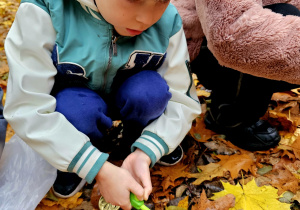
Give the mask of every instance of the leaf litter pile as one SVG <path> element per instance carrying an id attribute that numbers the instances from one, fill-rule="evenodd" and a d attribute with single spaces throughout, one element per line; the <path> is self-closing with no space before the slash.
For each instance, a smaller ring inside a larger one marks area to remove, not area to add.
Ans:
<path id="1" fill-rule="evenodd" d="M 192 128 L 182 143 L 184 151 L 184 159 L 176 165 L 171 167 L 156 165 L 151 169 L 151 176 L 153 188 L 152 194 L 145 203 L 150 209 L 181 210 L 187 209 L 196 210 L 223 210 L 232 209 L 255 210 L 300 209 L 300 188 L 299 184 L 300 178 L 300 116 L 299 111 L 300 94 L 297 89 L 291 91 L 274 94 L 268 110 L 263 119 L 268 121 L 280 131 L 281 141 L 277 147 L 268 151 L 250 152 L 239 148 L 226 141 L 226 136 L 215 133 L 205 128 L 204 119 L 206 104 L 210 102 L 210 92 L 198 83 L 197 78 L 193 78 L 197 88 L 197 93 L 202 105 L 203 113 L 195 119 Z M 98 209 L 98 202 L 101 196 L 95 183 L 86 186 L 79 192 L 72 197 L 67 199 L 56 198 L 50 190 L 37 207 L 36 210 L 55 210 L 76 209 L 93 210 Z M 19 0 L 0 0 L 0 39 L 0 87 L 6 90 L 7 78 L 9 73 L 3 45 L 4 40 L 11 25 L 16 11 L 19 4 Z M 110 145 L 105 149 L 110 150 L 115 145 L 122 141 L 122 121 L 115 121 L 113 129 L 109 131 Z M 14 133 L 10 126 L 8 126 L 6 141 L 8 141 Z M 117 165 L 122 165 L 122 159 L 114 158 L 112 162 Z"/>

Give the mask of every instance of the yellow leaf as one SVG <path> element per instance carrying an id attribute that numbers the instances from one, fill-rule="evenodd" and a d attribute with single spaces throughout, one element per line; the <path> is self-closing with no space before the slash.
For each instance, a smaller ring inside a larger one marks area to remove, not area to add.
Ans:
<path id="1" fill-rule="evenodd" d="M 174 206 L 169 206 L 164 209 L 166 210 L 187 210 L 185 208 Z"/>
<path id="2" fill-rule="evenodd" d="M 78 198 L 81 196 L 82 192 L 79 192 L 77 193 L 73 196 L 69 198 L 65 199 L 59 199 L 59 202 L 58 203 L 62 206 L 68 209 L 74 208 L 81 204 L 83 201 L 83 199 L 82 198 Z"/>
<path id="3" fill-rule="evenodd" d="M 46 199 L 43 199 L 41 202 L 42 204 L 46 206 L 50 206 L 50 207 L 55 205 L 58 204 L 54 201 Z"/>
<path id="4" fill-rule="evenodd" d="M 197 96 L 200 97 L 201 96 L 208 97 L 212 94 L 211 93 L 204 90 L 197 89 L 196 92 L 197 92 Z"/>
<path id="5" fill-rule="evenodd" d="M 232 184 L 222 182 L 224 189 L 223 191 L 214 194 L 214 195 L 211 199 L 215 200 L 228 194 L 232 194 L 235 196 L 236 204 L 231 210 L 236 210 L 240 209 L 247 210 L 290 210 L 290 204 L 282 203 L 277 200 L 278 198 L 277 192 L 278 190 L 270 186 L 266 186 L 258 187 L 253 178 L 253 180 L 246 184 L 242 186 L 238 183 L 237 185 L 230 185 Z"/>
<path id="6" fill-rule="evenodd" d="M 179 201 L 178 206 L 179 207 L 183 208 L 184 209 L 188 209 L 189 203 L 189 196 L 186 196 L 183 200 Z"/>
<path id="7" fill-rule="evenodd" d="M 49 206 L 60 205 L 65 208 L 69 209 L 74 208 L 81 204 L 83 201 L 83 199 L 82 198 L 78 198 L 81 196 L 82 192 L 78 192 L 73 196 L 69 198 L 65 199 L 59 198 L 58 201 L 54 201 L 50 200 L 44 198 L 41 202 L 44 205 Z"/>

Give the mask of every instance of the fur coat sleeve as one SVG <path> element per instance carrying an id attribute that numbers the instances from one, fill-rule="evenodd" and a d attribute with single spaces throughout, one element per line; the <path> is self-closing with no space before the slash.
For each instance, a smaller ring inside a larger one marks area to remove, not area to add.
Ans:
<path id="1" fill-rule="evenodd" d="M 172 2 L 178 8 L 179 12 L 183 18 L 183 23 L 189 26 L 184 28 L 188 39 L 193 38 L 189 34 L 196 31 L 185 30 L 190 28 L 199 27 L 196 23 L 194 27 L 187 24 L 193 22 L 187 19 L 193 15 L 183 16 L 187 13 L 194 13 L 196 8 L 197 17 L 199 18 L 203 34 L 199 33 L 199 36 L 205 35 L 208 42 L 208 47 L 217 59 L 221 65 L 241 71 L 256 76 L 277 80 L 281 80 L 296 84 L 300 84 L 300 17 L 292 16 L 285 16 L 275 13 L 268 9 L 264 9 L 263 6 L 268 4 L 288 2 L 300 8 L 300 0 L 243 0 L 239 1 L 227 0 L 214 1 L 210 0 L 172 0 Z M 185 4 L 189 5 L 189 9 L 183 8 L 181 4 Z M 193 51 L 190 51 L 191 60 L 194 58 Z M 199 43 L 193 45 L 199 48 Z M 180 4 L 179 1 L 186 2 Z"/>

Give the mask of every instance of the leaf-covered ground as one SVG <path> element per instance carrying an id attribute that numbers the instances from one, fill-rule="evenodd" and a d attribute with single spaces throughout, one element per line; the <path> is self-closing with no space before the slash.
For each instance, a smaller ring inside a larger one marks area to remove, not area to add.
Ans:
<path id="1" fill-rule="evenodd" d="M 299 209 L 300 193 L 299 181 L 300 177 L 300 131 L 298 127 L 300 120 L 299 109 L 300 93 L 296 90 L 288 92 L 274 94 L 268 111 L 263 118 L 278 128 L 282 138 L 278 147 L 267 151 L 249 152 L 236 147 L 226 140 L 225 136 L 206 129 L 203 121 L 206 108 L 205 102 L 209 102 L 209 91 L 197 83 L 195 77 L 199 97 L 202 103 L 203 113 L 194 122 L 191 130 L 182 143 L 185 154 L 183 160 L 178 164 L 172 167 L 166 167 L 157 165 L 151 169 L 153 189 L 151 196 L 145 204 L 152 209 L 162 209 L 173 210 L 190 209 L 197 210 L 214 209 L 218 210 L 237 209 L 251 210 L 268 209 L 274 210 L 279 209 Z M 89 210 L 98 209 L 98 202 L 100 195 L 94 183 L 85 186 L 83 190 L 71 198 L 67 199 L 56 198 L 50 191 L 35 209 L 39 210 L 51 210 L 80 209 Z M 19 3 L 19 0 L 0 0 L 0 87 L 6 90 L 6 83 L 9 72 L 4 51 L 3 43 L 12 22 Z M 122 140 L 122 123 L 115 121 L 115 128 L 109 133 L 114 143 Z M 8 126 L 7 142 L 14 133 L 12 129 Z M 113 163 L 120 165 L 122 161 L 115 158 Z"/>

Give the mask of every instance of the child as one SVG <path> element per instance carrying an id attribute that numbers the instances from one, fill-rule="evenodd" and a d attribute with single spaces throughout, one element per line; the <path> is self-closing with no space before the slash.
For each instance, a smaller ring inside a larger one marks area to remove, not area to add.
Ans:
<path id="1" fill-rule="evenodd" d="M 0 159 L 3 151 L 3 150 L 5 142 L 6 132 L 7 123 L 3 116 L 3 108 L 2 101 L 3 95 L 3 91 L 0 87 Z"/>
<path id="2" fill-rule="evenodd" d="M 4 115 L 17 134 L 50 163 L 60 171 L 76 173 L 89 183 L 96 179 L 100 191 L 105 200 L 124 209 L 130 209 L 129 193 L 133 192 L 140 199 L 147 199 L 152 189 L 149 169 L 149 165 L 153 166 L 162 156 L 169 154 L 178 146 L 191 127 L 192 121 L 201 111 L 189 70 L 189 58 L 181 21 L 176 9 L 168 0 L 66 0 L 62 1 L 42 0 L 23 0 L 21 4 L 14 23 L 6 39 L 5 46 L 10 72 Z M 133 152 L 126 157 L 121 168 L 107 162 L 108 154 L 101 152 L 89 142 L 98 143 L 104 135 L 105 129 L 111 127 L 115 109 L 124 122 L 124 127 L 142 129 L 131 148 Z M 59 172 L 56 184 L 61 186 L 54 189 L 63 196 L 69 196 L 80 189 L 82 182 L 76 182 L 75 189 L 72 181 L 66 186 L 64 180 L 70 181 L 69 175 Z M 74 189 L 71 194 L 67 187 Z"/>

